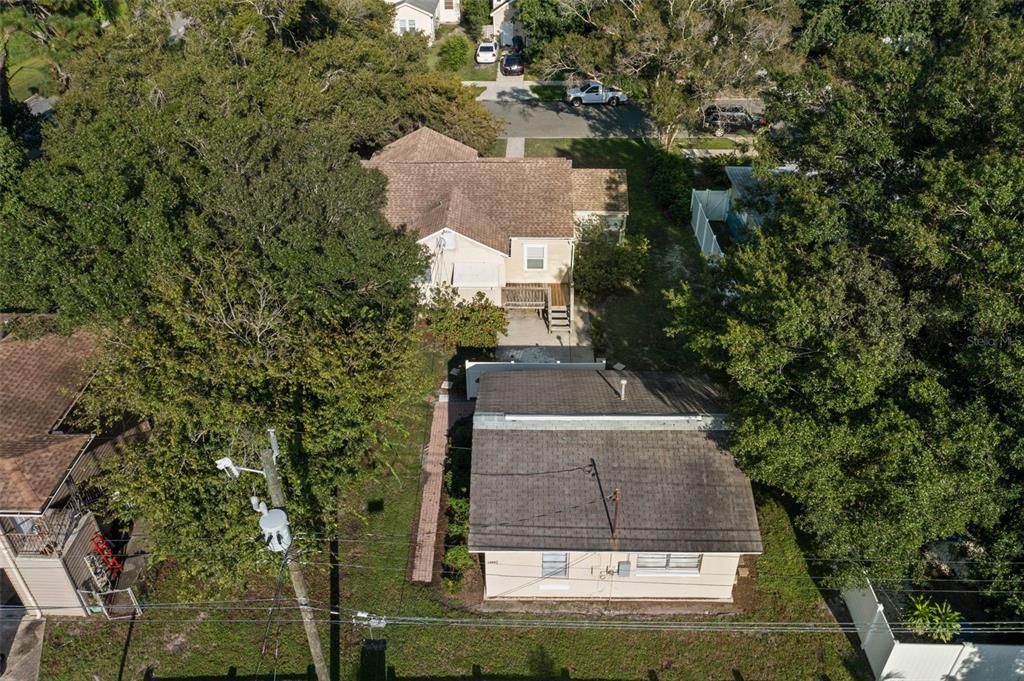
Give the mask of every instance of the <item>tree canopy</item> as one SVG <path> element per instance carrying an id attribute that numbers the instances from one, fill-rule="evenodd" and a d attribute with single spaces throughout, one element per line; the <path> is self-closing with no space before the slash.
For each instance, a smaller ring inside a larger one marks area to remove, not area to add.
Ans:
<path id="1" fill-rule="evenodd" d="M 625 88 L 646 107 L 663 145 L 669 147 L 680 130 L 700 122 L 701 106 L 725 92 L 755 92 L 765 84 L 768 66 L 789 67 L 797 62 L 789 46 L 799 11 L 794 1 L 771 2 L 726 0 L 719 2 L 657 2 L 653 0 L 565 0 L 553 18 L 551 10 L 534 20 L 539 26 L 571 31 L 546 40 L 543 62 L 548 72 L 571 72 L 587 78 L 606 79 Z M 526 6 L 539 8 L 546 7 L 545 0 L 531 0 Z"/>
<path id="2" fill-rule="evenodd" d="M 0 142 L 0 178 L 13 187 L 0 203 L 0 308 L 55 311 L 66 326 L 92 328 L 105 342 L 84 405 L 91 418 L 102 425 L 129 415 L 151 425 L 148 437 L 131 442 L 100 480 L 116 516 L 147 520 L 155 556 L 172 556 L 211 585 L 236 582 L 269 560 L 254 537 L 257 523 L 248 501 L 254 485 L 219 478 L 212 461 L 226 455 L 252 466 L 268 427 L 277 427 L 285 451 L 280 463 L 291 495 L 290 516 L 296 529 L 315 532 L 333 517 L 338 482 L 385 456 L 406 401 L 420 394 L 414 329 L 418 298 L 413 282 L 427 264 L 413 237 L 394 231 L 381 216 L 386 179 L 359 162 L 363 154 L 425 123 L 478 148 L 493 143 L 495 123 L 456 80 L 426 71 L 423 36 L 392 34 L 390 10 L 381 2 L 318 3 L 301 0 L 233 5 L 197 0 L 181 6 L 185 31 L 177 36 L 159 4 L 143 4 L 136 15 L 117 24 L 70 65 L 71 85 L 59 103 L 59 125 L 46 130 L 42 158 L 25 165 L 16 145 Z"/>
<path id="3" fill-rule="evenodd" d="M 748 241 L 727 252 L 711 287 L 685 287 L 669 296 L 678 316 L 672 329 L 728 379 L 737 397 L 735 451 L 752 477 L 788 492 L 802 507 L 801 523 L 846 578 L 865 570 L 879 578 L 897 578 L 922 570 L 922 548 L 933 540 L 964 538 L 981 587 L 999 596 L 1022 612 L 1022 539 L 1024 438 L 1024 127 L 1016 109 L 1024 93 L 1024 27 L 1008 3 L 815 3 L 803 37 L 814 57 L 799 73 L 774 73 L 777 85 L 766 94 L 770 119 L 783 122 L 758 142 L 761 196 L 752 200 L 767 216 Z"/>

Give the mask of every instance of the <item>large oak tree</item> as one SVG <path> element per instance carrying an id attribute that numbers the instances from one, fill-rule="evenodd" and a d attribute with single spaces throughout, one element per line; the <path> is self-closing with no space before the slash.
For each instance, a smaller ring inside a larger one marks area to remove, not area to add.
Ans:
<path id="1" fill-rule="evenodd" d="M 726 256 L 709 288 L 685 287 L 671 296 L 678 315 L 674 330 L 729 380 L 737 397 L 736 452 L 752 477 L 788 492 L 802 507 L 801 522 L 844 581 L 865 571 L 879 578 L 896 579 L 922 570 L 922 547 L 934 540 L 965 537 L 979 587 L 1022 610 L 1022 525 L 1024 502 L 1024 188 L 1024 129 L 1018 103 L 1024 98 L 1024 26 L 1010 4 L 993 1 L 977 3 L 853 3 L 824 2 L 806 22 L 817 31 L 809 42 L 816 57 L 797 74 L 781 75 L 769 98 L 770 117 L 782 123 L 759 143 L 764 225 Z M 796 170 L 768 173 L 784 163 Z"/>

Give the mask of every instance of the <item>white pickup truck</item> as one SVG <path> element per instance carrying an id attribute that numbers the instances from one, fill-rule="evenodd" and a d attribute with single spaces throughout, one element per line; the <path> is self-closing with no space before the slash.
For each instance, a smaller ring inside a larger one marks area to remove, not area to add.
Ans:
<path id="1" fill-rule="evenodd" d="M 618 88 L 605 86 L 597 81 L 590 81 L 576 88 L 567 89 L 565 98 L 574 108 L 584 104 L 606 104 L 615 106 L 628 100 L 626 94 Z"/>

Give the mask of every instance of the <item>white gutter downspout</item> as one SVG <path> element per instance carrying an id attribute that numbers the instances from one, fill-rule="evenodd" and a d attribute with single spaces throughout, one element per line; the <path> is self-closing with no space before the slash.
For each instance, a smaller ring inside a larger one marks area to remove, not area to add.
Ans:
<path id="1" fill-rule="evenodd" d="M 575 320 L 574 285 L 575 238 L 570 241 L 570 258 L 569 281 L 570 292 L 569 301 L 569 307 L 568 314 L 570 325 L 568 333 L 572 337 Z"/>
<path id="2" fill-rule="evenodd" d="M 5 533 L 0 532 L 0 555 L 5 563 L 11 566 L 6 572 L 10 577 L 23 606 L 31 619 L 42 619 L 42 612 L 23 577 L 15 560 L 14 552 Z"/>

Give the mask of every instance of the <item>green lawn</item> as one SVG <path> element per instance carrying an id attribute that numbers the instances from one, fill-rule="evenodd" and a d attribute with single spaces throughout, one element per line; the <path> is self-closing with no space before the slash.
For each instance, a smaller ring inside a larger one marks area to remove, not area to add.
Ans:
<path id="1" fill-rule="evenodd" d="M 458 73 L 460 80 L 467 81 L 495 81 L 497 77 L 497 64 L 491 64 L 479 65 L 474 62 L 462 68 Z"/>
<path id="2" fill-rule="evenodd" d="M 485 157 L 496 158 L 505 157 L 507 146 L 507 138 L 497 138 L 494 145 L 481 155 Z"/>
<path id="3" fill-rule="evenodd" d="M 535 85 L 530 88 L 532 93 L 541 100 L 554 101 L 561 101 L 565 96 L 566 90 L 564 86 L 542 85 Z"/>
<path id="4" fill-rule="evenodd" d="M 680 138 L 675 141 L 675 147 L 682 149 L 686 148 L 705 149 L 726 149 L 733 150 L 739 147 L 738 143 L 729 138 L 708 136 Z"/>
<path id="5" fill-rule="evenodd" d="M 497 76 L 497 64 L 479 65 L 474 62 L 476 43 L 470 40 L 471 50 L 469 56 L 469 62 L 454 74 L 461 80 L 495 81 Z M 432 69 L 437 69 L 438 55 L 441 46 L 449 36 L 459 35 L 465 37 L 465 33 L 461 28 L 453 27 L 443 33 L 439 33 L 438 38 L 430 48 L 427 58 L 427 66 Z"/>
<path id="6" fill-rule="evenodd" d="M 704 264 L 688 224 L 676 224 L 666 218 L 656 205 L 650 180 L 654 155 L 661 152 L 642 139 L 529 139 L 526 143 L 526 156 L 531 157 L 562 156 L 572 158 L 577 167 L 611 167 L 626 168 L 628 175 L 630 213 L 627 225 L 627 236 L 645 237 L 650 241 L 649 260 L 644 280 L 635 294 L 617 297 L 609 301 L 598 321 L 603 328 L 609 344 L 609 361 L 619 361 L 632 369 L 693 369 L 694 359 L 680 349 L 681 342 L 667 337 L 663 331 L 669 320 L 663 291 L 678 286 L 681 281 L 699 276 Z"/>

